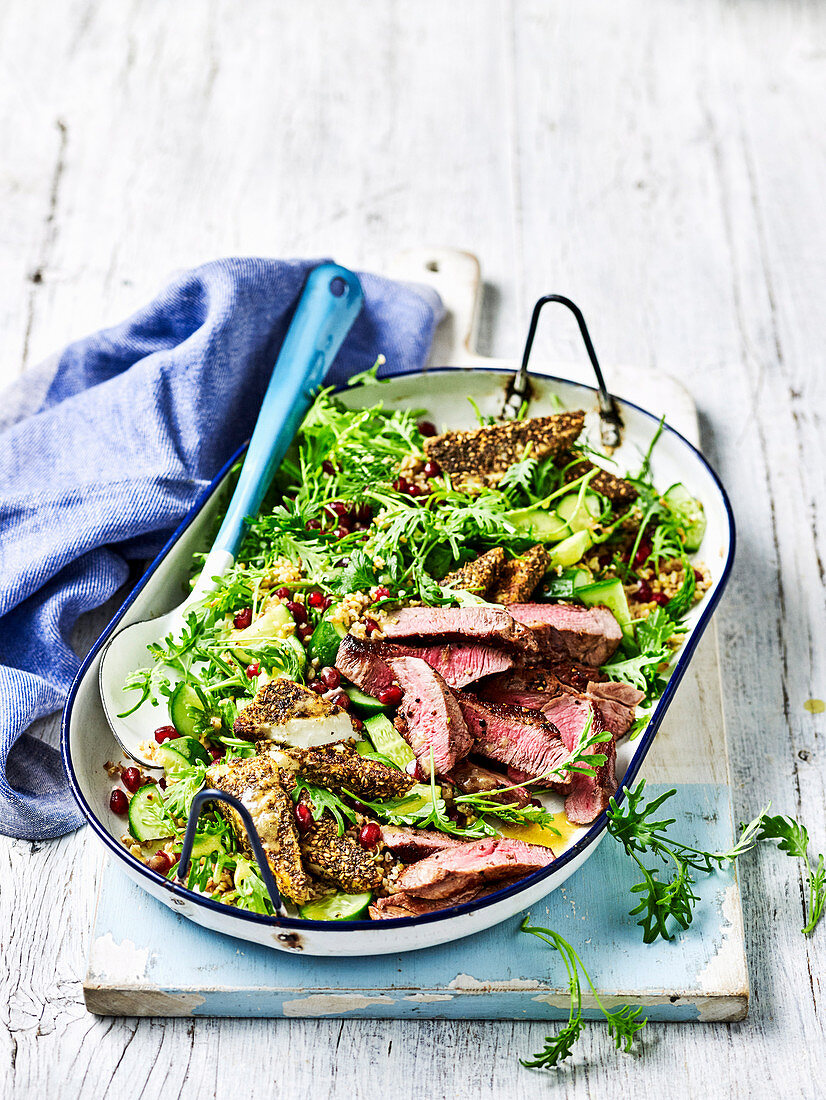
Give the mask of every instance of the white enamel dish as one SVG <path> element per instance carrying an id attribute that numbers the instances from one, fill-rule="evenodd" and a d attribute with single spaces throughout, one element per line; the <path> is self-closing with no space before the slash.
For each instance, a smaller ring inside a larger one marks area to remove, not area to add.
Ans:
<path id="1" fill-rule="evenodd" d="M 577 829 L 553 864 L 482 900 L 428 915 L 380 921 L 317 922 L 285 917 L 265 917 L 213 902 L 151 871 L 118 841 L 126 822 L 109 811 L 111 783 L 102 765 L 121 756 L 103 711 L 98 686 L 100 653 L 113 633 L 127 625 L 163 614 L 181 601 L 193 552 L 205 549 L 223 498 L 221 489 L 236 455 L 205 492 L 113 619 L 84 662 L 67 700 L 62 727 L 62 752 L 73 792 L 93 831 L 131 878 L 161 902 L 204 927 L 274 948 L 317 955 L 368 955 L 413 950 L 455 940 L 495 925 L 545 897 L 584 864 L 605 834 L 605 813 L 590 826 Z M 679 480 L 704 504 L 708 528 L 698 558 L 710 568 L 712 587 L 688 615 L 689 629 L 670 680 L 645 732 L 635 741 L 618 745 L 617 776 L 622 777 L 617 799 L 637 775 L 681 679 L 728 581 L 734 553 L 735 533 L 732 512 L 722 484 L 699 452 L 681 435 L 666 425 L 651 460 L 653 481 L 664 490 Z M 483 414 L 499 414 L 510 373 L 502 369 L 440 368 L 391 378 L 384 386 L 344 391 L 340 398 L 351 406 L 383 400 L 386 407 L 420 408 L 440 428 L 476 427 L 477 420 L 467 398 L 472 397 Z M 532 417 L 566 409 L 597 410 L 595 389 L 554 377 L 532 374 L 533 397 L 529 412 Z M 622 447 L 614 456 L 620 473 L 637 468 L 656 430 L 659 419 L 633 403 L 618 400 L 625 426 Z M 158 726 L 167 720 L 159 708 Z"/>

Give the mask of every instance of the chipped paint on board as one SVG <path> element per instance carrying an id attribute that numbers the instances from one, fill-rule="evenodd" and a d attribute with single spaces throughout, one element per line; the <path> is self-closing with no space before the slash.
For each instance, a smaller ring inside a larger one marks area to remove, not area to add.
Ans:
<path id="1" fill-rule="evenodd" d="M 395 1005 L 395 998 L 383 996 L 364 996 L 359 994 L 341 993 L 343 994 L 321 993 L 283 1002 L 282 1009 L 284 1017 L 320 1017 L 361 1010 L 374 1007 Z"/>
<path id="2" fill-rule="evenodd" d="M 126 939 L 116 943 L 111 932 L 95 939 L 90 953 L 89 980 L 104 979 L 109 983 L 117 982 L 126 985 L 139 983 L 145 978 L 149 959 L 149 948 L 138 948 L 133 941 Z"/>
<path id="3" fill-rule="evenodd" d="M 431 1003 L 443 1001 L 450 1001 L 454 998 L 452 994 L 416 994 L 406 995 L 403 999 L 407 1001 L 426 1003 Z"/>
<path id="4" fill-rule="evenodd" d="M 701 989 L 713 992 L 733 989 L 736 996 L 742 996 L 748 999 L 749 989 L 748 976 L 743 947 L 744 934 L 739 890 L 736 881 L 730 884 L 723 893 L 720 907 L 722 919 L 721 927 L 722 941 L 719 948 L 696 977 Z"/>
<path id="5" fill-rule="evenodd" d="M 463 993 L 482 993 L 494 991 L 501 992 L 512 992 L 540 988 L 541 984 L 538 979 L 519 979 L 482 981 L 470 975 L 461 973 L 448 983 L 448 988 L 457 990 Z"/>

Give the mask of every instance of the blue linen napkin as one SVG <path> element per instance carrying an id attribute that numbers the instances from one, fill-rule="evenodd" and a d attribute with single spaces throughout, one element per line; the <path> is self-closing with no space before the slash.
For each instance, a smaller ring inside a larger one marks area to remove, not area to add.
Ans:
<path id="1" fill-rule="evenodd" d="M 55 837 L 78 827 L 84 821 L 69 791 L 58 752 L 24 731 L 32 722 L 60 708 L 81 663 L 68 643 L 77 616 L 106 602 L 128 578 L 128 561 L 153 557 L 226 460 L 250 434 L 295 302 L 310 270 L 320 262 L 236 258 L 212 262 L 181 275 L 144 308 L 123 323 L 79 341 L 13 385 L 0 400 L 0 833 L 29 840 Z M 333 384 L 372 366 L 380 352 L 386 357 L 385 371 L 412 371 L 423 367 L 442 308 L 436 293 L 361 274 L 366 303 L 326 379 Z"/>

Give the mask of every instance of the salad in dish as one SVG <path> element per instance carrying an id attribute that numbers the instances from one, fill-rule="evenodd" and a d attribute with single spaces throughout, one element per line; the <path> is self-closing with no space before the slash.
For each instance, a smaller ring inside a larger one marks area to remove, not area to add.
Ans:
<path id="1" fill-rule="evenodd" d="M 619 472 L 610 456 L 593 448 L 581 409 L 439 432 L 426 412 L 384 408 L 374 371 L 360 377 L 365 407 L 349 408 L 328 388 L 318 394 L 230 571 L 187 617 L 183 632 L 149 647 L 148 662 L 128 677 L 135 705 L 159 709 L 154 741 L 140 747 L 157 769 L 108 762 L 114 786 L 109 808 L 127 824 L 121 839 L 134 855 L 162 875 L 173 878 L 193 797 L 205 787 L 239 798 L 251 816 L 288 911 L 314 920 L 383 919 L 433 912 L 484 897 L 554 862 L 576 830 L 599 817 L 616 789 L 616 741 L 640 734 L 661 695 L 686 628 L 682 620 L 710 586 L 709 572 L 695 557 L 706 529 L 703 507 L 682 485 L 654 487 L 649 465 L 659 432 L 636 470 Z M 228 803 L 214 801 L 200 813 L 187 886 L 222 903 L 268 915 L 274 911 L 240 818 Z M 193 580 L 204 558 L 193 561 Z"/>

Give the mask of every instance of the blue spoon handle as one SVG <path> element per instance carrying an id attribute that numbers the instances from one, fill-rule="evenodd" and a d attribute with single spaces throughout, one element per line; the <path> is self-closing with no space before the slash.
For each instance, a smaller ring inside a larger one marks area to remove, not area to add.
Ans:
<path id="1" fill-rule="evenodd" d="M 363 292 L 357 277 L 350 271 L 335 264 L 324 264 L 313 270 L 308 278 L 277 360 L 245 458 L 239 479 L 210 556 L 226 555 L 234 559 L 245 533 L 247 518 L 257 512 L 273 477 L 311 404 L 313 392 L 320 384 L 362 307 Z"/>

